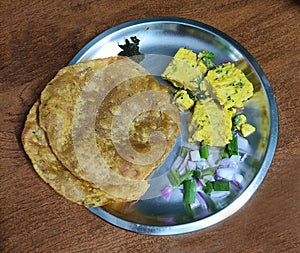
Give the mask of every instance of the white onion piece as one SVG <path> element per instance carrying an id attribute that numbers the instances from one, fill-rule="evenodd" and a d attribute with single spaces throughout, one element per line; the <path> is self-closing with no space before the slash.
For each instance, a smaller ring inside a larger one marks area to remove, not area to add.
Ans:
<path id="1" fill-rule="evenodd" d="M 192 161 L 196 162 L 201 160 L 201 158 L 199 150 L 194 150 L 190 151 L 190 156 Z"/>
<path id="2" fill-rule="evenodd" d="M 235 177 L 236 172 L 234 168 L 221 168 L 216 170 L 216 174 L 217 176 L 229 181 L 233 180 Z"/>
<path id="3" fill-rule="evenodd" d="M 196 178 L 195 177 L 197 191 L 203 190 L 202 189 L 204 185 L 203 181 L 202 183 L 203 180 Z"/>
<path id="4" fill-rule="evenodd" d="M 221 199 L 227 197 L 230 193 L 230 191 L 212 191 L 210 195 L 211 198 L 214 199 Z"/>
<path id="5" fill-rule="evenodd" d="M 206 169 L 210 167 L 206 159 L 201 158 L 201 160 L 197 162 L 196 161 L 197 167 L 198 169 L 202 170 Z"/>
<path id="6" fill-rule="evenodd" d="M 215 180 L 214 176 L 210 175 L 205 175 L 204 177 L 203 175 L 203 180 L 207 180 L 211 182 L 214 182 Z"/>
<path id="7" fill-rule="evenodd" d="M 181 175 L 181 176 L 185 174 L 187 172 L 186 169 L 189 157 L 189 153 L 187 153 L 186 156 L 178 169 L 179 175 Z"/>
<path id="8" fill-rule="evenodd" d="M 207 204 L 205 200 L 202 196 L 201 193 L 197 192 L 196 194 L 196 198 L 194 203 L 190 205 L 192 209 L 194 209 L 200 207 L 202 208 L 200 209 L 205 209 L 206 211 L 207 207 L 208 209 Z"/>
<path id="9" fill-rule="evenodd" d="M 174 162 L 171 168 L 174 169 L 178 169 L 182 163 L 183 162 L 183 158 L 181 156 L 177 156 L 177 157 Z"/>
<path id="10" fill-rule="evenodd" d="M 242 157 L 240 161 L 241 161 L 241 163 L 245 161 L 247 159 L 248 155 L 246 152 Z"/>
<path id="11" fill-rule="evenodd" d="M 219 164 L 219 167 L 229 167 L 229 166 L 231 162 L 229 158 L 225 158 L 221 160 Z"/>
<path id="12" fill-rule="evenodd" d="M 167 186 L 161 190 L 161 194 L 164 199 L 168 200 L 170 199 L 173 188 L 171 185 L 169 185 Z"/>
<path id="13" fill-rule="evenodd" d="M 200 180 L 201 185 L 202 183 L 202 186 L 206 186 L 206 185 L 203 178 L 201 179 Z"/>
<path id="14" fill-rule="evenodd" d="M 252 150 L 250 145 L 247 139 L 243 137 L 238 134 L 237 136 L 238 138 L 238 150 L 240 153 L 244 153 L 251 154 Z"/>
<path id="15" fill-rule="evenodd" d="M 212 147 L 210 146 L 208 147 L 209 151 L 209 155 L 207 161 L 210 167 L 216 167 L 218 164 L 220 160 L 221 154 L 222 150 L 223 152 L 223 147 L 222 149 L 218 147 Z"/>
<path id="16" fill-rule="evenodd" d="M 244 177 L 240 174 L 236 173 L 238 174 L 235 174 L 234 179 L 236 181 L 240 184 L 242 184 L 242 183 L 244 179 Z"/>
<path id="17" fill-rule="evenodd" d="M 239 164 L 241 160 L 241 156 L 237 155 L 233 155 L 229 158 L 230 160 L 230 162 L 235 164 Z"/>
<path id="18" fill-rule="evenodd" d="M 187 168 L 190 170 L 196 170 L 197 166 L 197 163 L 193 161 L 188 161 L 187 164 Z"/>

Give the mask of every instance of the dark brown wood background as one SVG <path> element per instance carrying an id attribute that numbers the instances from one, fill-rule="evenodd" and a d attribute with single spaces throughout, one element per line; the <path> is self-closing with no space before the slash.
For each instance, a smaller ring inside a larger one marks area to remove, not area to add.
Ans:
<path id="1" fill-rule="evenodd" d="M 185 1 L 137 0 L 133 1 L 89 0 L 46 1 L 42 0 L 2 0 L 0 4 L 0 135 L 1 165 L 0 176 L 0 251 L 7 252 L 190 252 L 300 252 L 300 130 L 299 126 L 300 66 L 300 8 L 299 1 L 285 0 L 258 0 L 248 1 L 230 0 L 208 1 L 195 0 Z M 280 130 L 277 151 L 267 176 L 255 195 L 239 212 L 220 224 L 198 232 L 174 236 L 151 236 L 141 235 L 119 229 L 97 218 L 83 207 L 70 203 L 58 195 L 37 176 L 22 148 L 20 137 L 26 115 L 43 88 L 61 67 L 65 66 L 84 45 L 98 34 L 118 24 L 135 19 L 155 16 L 176 16 L 200 21 L 213 26 L 237 40 L 254 56 L 266 74 L 274 90 L 279 108 Z"/>

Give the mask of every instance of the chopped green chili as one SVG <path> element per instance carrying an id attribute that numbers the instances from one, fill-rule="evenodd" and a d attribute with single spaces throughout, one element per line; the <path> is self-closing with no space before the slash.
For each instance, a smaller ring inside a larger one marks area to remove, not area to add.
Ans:
<path id="1" fill-rule="evenodd" d="M 205 194 L 210 195 L 211 191 L 212 193 L 213 187 L 213 186 L 211 182 L 209 181 L 207 182 L 206 183 L 206 184 L 203 188 L 204 193 L 207 193 Z"/>
<path id="2" fill-rule="evenodd" d="M 184 203 L 187 204 L 193 204 L 195 202 L 196 196 L 196 181 L 193 179 L 189 180 L 185 180 L 184 183 Z"/>
<path id="3" fill-rule="evenodd" d="M 229 144 L 227 144 L 227 150 L 230 156 L 233 155 L 237 155 L 239 154 L 238 149 L 238 140 L 237 136 L 233 136 L 233 137 Z"/>
<path id="4" fill-rule="evenodd" d="M 230 190 L 230 186 L 229 181 L 215 181 L 213 184 L 213 189 L 216 191 L 228 191 Z"/>
<path id="5" fill-rule="evenodd" d="M 215 171 L 213 168 L 207 168 L 202 171 L 202 176 L 205 176 L 210 175 L 215 176 L 216 172 Z"/>
<path id="6" fill-rule="evenodd" d="M 207 159 L 209 155 L 208 146 L 204 144 L 201 144 L 200 149 L 200 154 L 201 158 Z"/>
<path id="7" fill-rule="evenodd" d="M 194 175 L 192 170 L 191 170 L 186 173 L 185 174 L 181 176 L 177 170 L 175 169 L 171 169 L 167 175 L 170 182 L 173 187 L 177 187 L 178 186 L 187 179 Z"/>
<path id="8" fill-rule="evenodd" d="M 193 172 L 193 176 L 196 178 L 200 179 L 201 177 L 201 172 L 198 170 L 194 170 Z"/>

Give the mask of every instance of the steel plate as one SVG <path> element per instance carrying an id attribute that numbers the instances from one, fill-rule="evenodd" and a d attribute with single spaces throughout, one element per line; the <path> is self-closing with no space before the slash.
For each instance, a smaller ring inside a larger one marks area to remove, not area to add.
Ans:
<path id="1" fill-rule="evenodd" d="M 141 63 L 162 82 L 159 77 L 173 55 L 181 47 L 186 47 L 198 52 L 202 50 L 212 51 L 215 55 L 216 64 L 227 62 L 239 62 L 248 78 L 254 85 L 255 95 L 246 103 L 245 113 L 251 123 L 256 127 L 257 131 L 248 139 L 253 151 L 243 166 L 245 182 L 243 190 L 237 194 L 229 196 L 225 201 L 219 203 L 214 211 L 208 214 L 199 212 L 192 218 L 186 214 L 182 201 L 182 196 L 180 191 L 174 193 L 168 202 L 161 197 L 155 197 L 141 200 L 131 205 L 125 204 L 117 208 L 109 205 L 104 208 L 88 208 L 91 212 L 112 224 L 124 229 L 138 233 L 156 235 L 170 235 L 190 232 L 206 228 L 227 218 L 239 210 L 252 196 L 262 182 L 268 170 L 274 155 L 278 137 L 278 112 L 275 97 L 271 87 L 264 73 L 253 57 L 238 43 L 227 35 L 208 25 L 191 20 L 171 17 L 158 17 L 131 21 L 117 26 L 102 33 L 91 41 L 71 60 L 70 64 L 102 57 L 117 55 L 120 50 L 118 43 L 123 44 L 126 38 L 137 36 L 140 40 L 140 51 L 146 55 L 145 60 Z M 173 159 L 180 141 L 178 141 L 173 153 L 171 153 L 164 165 L 159 168 L 154 177 L 166 170 L 169 162 Z"/>

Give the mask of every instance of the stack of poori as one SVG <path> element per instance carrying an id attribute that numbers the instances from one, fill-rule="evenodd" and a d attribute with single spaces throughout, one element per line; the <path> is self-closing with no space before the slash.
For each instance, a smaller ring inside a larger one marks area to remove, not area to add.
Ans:
<path id="1" fill-rule="evenodd" d="M 167 88 L 163 86 L 141 66 L 127 57 L 116 56 L 84 62 L 63 68 L 58 73 L 46 86 L 41 95 L 29 112 L 22 135 L 23 146 L 39 176 L 57 192 L 71 201 L 88 206 L 100 206 L 113 202 L 125 202 L 137 200 L 145 193 L 148 187 L 147 178 L 162 162 L 173 147 L 180 129 L 180 116 L 176 106 L 172 105 L 171 97 Z"/>

